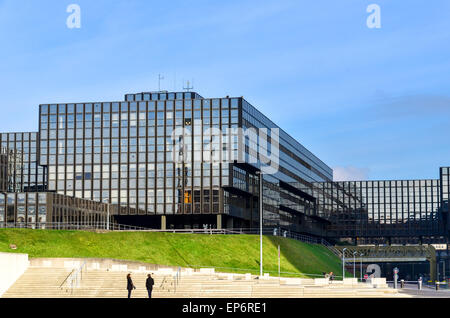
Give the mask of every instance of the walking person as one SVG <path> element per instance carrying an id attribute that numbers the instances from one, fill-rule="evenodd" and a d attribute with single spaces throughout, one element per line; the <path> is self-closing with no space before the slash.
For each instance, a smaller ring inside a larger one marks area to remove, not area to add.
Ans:
<path id="1" fill-rule="evenodd" d="M 128 298 L 131 298 L 131 291 L 136 288 L 133 283 L 131 278 L 131 274 L 129 273 L 127 276 L 127 286 L 128 294 Z"/>
<path id="2" fill-rule="evenodd" d="M 154 279 L 151 276 L 151 274 L 148 274 L 148 278 L 146 280 L 146 286 L 148 293 L 149 298 L 151 298 L 152 291 L 154 283 Z"/>

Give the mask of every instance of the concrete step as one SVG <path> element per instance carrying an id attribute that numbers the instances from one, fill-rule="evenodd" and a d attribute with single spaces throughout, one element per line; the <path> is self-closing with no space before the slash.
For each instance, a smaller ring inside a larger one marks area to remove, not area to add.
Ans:
<path id="1" fill-rule="evenodd" d="M 335 297 L 383 297 L 395 295 L 392 289 L 374 288 L 370 285 L 360 284 L 352 286 L 334 283 L 326 286 L 316 286 L 313 279 L 294 279 L 287 281 L 275 279 L 256 279 L 246 280 L 241 276 L 237 281 L 235 276 L 222 277 L 224 276 L 195 274 L 190 276 L 182 275 L 176 287 L 173 275 L 155 272 L 152 276 L 155 282 L 152 296 L 156 298 L 217 298 L 247 298 L 251 297 L 262 298 Z M 65 285 L 59 289 L 61 284 L 73 269 L 67 268 L 52 268 L 30 267 L 9 290 L 5 293 L 4 297 L 26 298 L 126 298 L 128 293 L 126 289 L 126 276 L 129 272 L 123 272 L 100 270 L 89 270 L 82 273 L 83 278 L 78 288 L 71 290 Z M 145 286 L 147 273 L 131 271 L 133 282 L 138 289 L 132 291 L 132 298 L 147 298 L 148 296 Z"/>

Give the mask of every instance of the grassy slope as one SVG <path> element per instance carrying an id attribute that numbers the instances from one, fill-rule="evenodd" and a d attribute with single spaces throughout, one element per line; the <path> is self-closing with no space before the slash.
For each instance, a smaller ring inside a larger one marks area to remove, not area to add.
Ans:
<path id="1" fill-rule="evenodd" d="M 259 272 L 259 235 L 219 235 L 185 234 L 133 232 L 114 232 L 101 234 L 82 231 L 56 231 L 16 229 L 0 229 L 0 252 L 10 252 L 25 253 L 32 257 L 88 257 L 111 258 L 140 261 L 154 264 L 184 266 L 204 266 L 223 267 L 217 271 L 238 272 L 227 268 L 240 268 L 247 272 L 250 268 L 254 274 Z M 287 272 L 309 274 L 319 274 L 332 271 L 339 276 L 341 268 L 340 260 L 323 246 L 311 245 L 290 239 L 270 236 L 265 236 L 263 242 L 264 249 L 263 262 L 265 272 L 270 271 L 278 272 L 277 245 L 281 245 L 281 272 Z M 18 248 L 14 251 L 9 248 L 9 244 L 16 244 Z"/>

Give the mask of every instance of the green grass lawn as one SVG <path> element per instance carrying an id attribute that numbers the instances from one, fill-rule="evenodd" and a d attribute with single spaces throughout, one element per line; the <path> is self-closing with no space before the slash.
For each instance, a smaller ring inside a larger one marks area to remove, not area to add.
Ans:
<path id="1" fill-rule="evenodd" d="M 120 232 L 98 233 L 82 231 L 33 230 L 24 229 L 0 229 L 0 252 L 26 253 L 32 258 L 40 257 L 77 258 L 87 257 L 100 258 L 110 258 L 139 261 L 154 264 L 188 267 L 216 267 L 217 271 L 228 272 L 251 272 L 255 274 L 259 273 L 259 235 L 220 235 L 157 233 L 145 232 Z M 276 276 L 278 271 L 278 257 L 277 246 L 281 247 L 281 272 L 297 273 L 295 276 L 307 277 L 313 274 L 319 274 L 332 271 L 337 275 L 341 275 L 341 261 L 324 246 L 308 244 L 285 238 L 270 236 L 263 236 L 263 260 L 264 272 L 271 272 L 271 276 Z M 17 245 L 17 250 L 12 250 L 8 247 L 11 243 Z M 294 276 L 291 274 L 283 276 Z"/>

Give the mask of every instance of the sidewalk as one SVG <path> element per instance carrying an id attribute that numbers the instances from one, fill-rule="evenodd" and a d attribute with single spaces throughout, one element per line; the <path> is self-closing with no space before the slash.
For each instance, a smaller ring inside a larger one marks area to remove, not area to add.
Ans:
<path id="1" fill-rule="evenodd" d="M 428 287 L 422 286 L 422 290 L 418 290 L 418 288 L 416 284 L 405 284 L 405 288 L 398 288 L 398 292 L 401 294 L 406 294 L 416 298 L 450 298 L 450 290 L 446 289 L 442 289 L 438 291 L 434 289 Z M 389 284 L 389 287 L 392 287 L 392 284 Z"/>

